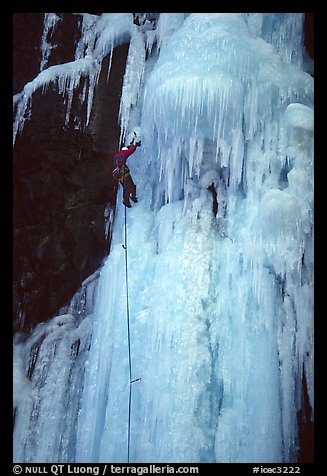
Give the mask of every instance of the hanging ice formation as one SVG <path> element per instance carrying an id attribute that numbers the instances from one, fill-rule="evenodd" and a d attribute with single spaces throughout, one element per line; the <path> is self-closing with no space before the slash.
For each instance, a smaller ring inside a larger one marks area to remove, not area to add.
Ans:
<path id="1" fill-rule="evenodd" d="M 132 387 L 131 462 L 295 462 L 299 448 L 297 413 L 301 407 L 301 379 L 305 371 L 311 408 L 313 408 L 313 82 L 302 56 L 303 13 L 200 14 L 161 14 L 156 31 L 141 32 L 132 22 L 130 13 L 120 17 L 120 32 L 110 13 L 98 18 L 79 43 L 89 44 L 89 52 L 70 65 L 57 65 L 58 83 L 75 84 L 81 74 L 98 75 L 98 61 L 118 42 L 131 38 L 120 110 L 123 137 L 128 138 L 135 129 L 142 132 L 142 144 L 129 163 L 138 188 L 139 203 L 128 211 L 128 260 L 133 378 L 143 378 Z M 92 316 L 83 322 L 63 315 L 43 325 L 19 348 L 29 376 L 30 395 L 17 402 L 14 445 L 16 462 L 125 462 L 127 457 L 127 418 L 129 385 L 123 238 L 124 212 L 119 195 L 110 255 L 102 267 Z M 17 104 L 22 104 L 39 83 L 41 73 Z M 218 204 L 213 211 L 214 190 Z M 43 73 L 50 79 L 50 68 Z"/>
<path id="2" fill-rule="evenodd" d="M 42 37 L 41 42 L 41 47 L 42 57 L 40 65 L 40 72 L 47 66 L 48 59 L 51 52 L 53 48 L 57 46 L 52 44 L 48 39 L 50 39 L 57 25 L 60 20 L 60 18 L 57 14 L 53 13 L 44 13 L 44 25 Z"/>

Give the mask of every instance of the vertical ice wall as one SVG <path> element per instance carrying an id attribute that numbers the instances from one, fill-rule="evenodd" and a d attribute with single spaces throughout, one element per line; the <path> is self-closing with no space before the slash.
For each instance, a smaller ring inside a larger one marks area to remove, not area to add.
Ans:
<path id="1" fill-rule="evenodd" d="M 134 130 L 141 132 L 142 146 L 128 161 L 138 189 L 139 203 L 127 212 L 129 296 L 130 303 L 133 378 L 142 378 L 132 386 L 131 462 L 296 462 L 298 447 L 297 411 L 301 408 L 301 376 L 305 368 L 310 401 L 313 405 L 313 78 L 302 70 L 302 14 L 168 14 L 160 16 L 156 38 L 144 37 L 135 29 L 133 33 L 121 104 L 121 121 L 125 137 Z M 92 325 L 91 349 L 85 348 L 84 383 L 81 387 L 77 431 L 72 437 L 76 462 L 124 462 L 127 458 L 127 435 L 129 380 L 127 339 L 124 235 L 124 212 L 119 195 L 110 256 L 102 269 Z M 53 440 L 58 461 L 66 455 Z M 103 35 L 96 44 L 104 50 L 108 47 Z M 44 447 L 44 454 L 49 462 L 52 453 Z M 214 206 L 214 190 L 217 195 L 218 209 Z M 152 47 L 156 40 L 160 50 Z"/>
<path id="2" fill-rule="evenodd" d="M 129 160 L 139 189 L 140 203 L 128 212 L 129 287 L 134 377 L 143 379 L 133 387 L 131 461 L 157 461 L 276 462 L 296 460 L 298 448 L 297 412 L 301 406 L 301 376 L 304 368 L 310 387 L 310 400 L 312 405 L 313 303 L 312 279 L 313 273 L 312 235 L 313 183 L 313 80 L 301 68 L 302 14 L 247 14 L 191 14 L 162 46 L 158 60 L 145 77 L 144 98 L 141 113 L 142 148 Z M 81 461 L 127 461 L 128 367 L 125 322 L 124 259 L 122 247 L 123 209 L 118 207 L 114 247 L 102 273 L 100 298 L 98 303 L 85 390 L 79 422 L 80 434 L 77 456 Z M 213 196 L 208 189 L 212 184 L 218 196 L 218 214 L 213 214 Z M 128 85 L 133 73 L 126 72 L 125 81 Z"/>
<path id="3" fill-rule="evenodd" d="M 170 203 L 182 198 L 186 210 L 204 195 L 204 189 L 213 183 L 217 189 L 219 206 L 216 222 L 218 233 L 211 249 L 215 251 L 211 264 L 211 282 L 216 283 L 216 289 L 212 289 L 209 309 L 211 344 L 217 351 L 215 379 L 221 384 L 221 402 L 216 413 L 215 457 L 217 461 L 275 461 L 281 458 L 294 460 L 297 446 L 296 413 L 300 406 L 301 378 L 304 365 L 308 380 L 312 382 L 313 278 L 312 230 L 313 186 L 313 79 L 290 62 L 291 57 L 301 58 L 299 49 L 290 54 L 290 44 L 300 46 L 301 34 L 285 44 L 286 54 L 280 41 L 277 49 L 251 33 L 243 19 L 236 15 L 218 14 L 209 16 L 193 15 L 187 19 L 158 60 L 157 67 L 147 84 L 145 106 L 147 120 L 143 133 L 150 141 L 149 149 L 157 146 L 159 161 L 156 172 L 162 179 L 152 194 L 156 207 L 163 197 Z M 300 15 L 284 15 L 279 25 L 279 35 L 283 38 L 283 28 L 291 22 L 299 24 Z M 267 29 L 262 31 L 264 37 L 277 37 Z M 280 16 L 276 15 L 271 22 L 276 30 Z M 224 232 L 225 238 L 219 239 L 219 229 Z"/>

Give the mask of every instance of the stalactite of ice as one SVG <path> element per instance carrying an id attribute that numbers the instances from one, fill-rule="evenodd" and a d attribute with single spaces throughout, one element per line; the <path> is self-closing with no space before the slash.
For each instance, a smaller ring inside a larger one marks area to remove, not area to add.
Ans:
<path id="1" fill-rule="evenodd" d="M 112 64 L 113 50 L 113 46 L 112 48 L 109 55 L 109 61 L 108 65 L 107 78 L 107 82 L 108 82 L 110 74 Z"/>
<path id="2" fill-rule="evenodd" d="M 42 56 L 40 66 L 40 71 L 44 70 L 47 65 L 50 54 L 52 50 L 57 45 L 53 45 L 49 40 L 54 32 L 57 25 L 61 18 L 55 13 L 44 13 L 44 23 L 42 36 L 41 43 L 41 50 Z"/>
<path id="3" fill-rule="evenodd" d="M 75 59 L 80 59 L 87 55 L 91 55 L 94 49 L 95 43 L 99 32 L 97 28 L 98 17 L 95 15 L 87 14 L 83 13 L 82 16 L 82 24 L 80 28 L 81 32 L 81 35 L 75 51 Z"/>
<path id="4" fill-rule="evenodd" d="M 142 91 L 141 87 L 144 75 L 146 51 L 145 36 L 143 32 L 139 31 L 135 27 L 135 31 L 131 39 L 130 43 L 128 56 L 126 64 L 126 68 L 122 90 L 119 114 L 121 129 L 121 133 L 120 142 L 125 141 L 127 134 L 131 132 L 131 128 L 139 123 L 139 119 L 138 115 L 139 111 L 139 105 L 140 95 Z"/>
<path id="5" fill-rule="evenodd" d="M 104 211 L 105 234 L 105 236 L 106 242 L 110 241 L 111 236 L 111 232 L 114 220 L 114 207 L 113 205 L 108 203 Z"/>
<path id="6" fill-rule="evenodd" d="M 101 64 L 89 55 L 76 61 L 64 64 L 52 66 L 43 71 L 33 80 L 26 84 L 22 92 L 14 96 L 14 107 L 16 107 L 16 115 L 13 128 L 13 142 L 15 143 L 17 134 L 22 132 L 26 118 L 27 111 L 30 106 L 34 92 L 42 87 L 43 91 L 52 83 L 56 83 L 60 94 L 67 97 L 68 101 L 67 114 L 69 114 L 72 97 L 75 89 L 80 83 L 81 77 L 85 76 L 89 78 L 88 94 L 87 115 L 86 123 L 88 123 L 92 105 L 94 90 L 100 71 Z"/>

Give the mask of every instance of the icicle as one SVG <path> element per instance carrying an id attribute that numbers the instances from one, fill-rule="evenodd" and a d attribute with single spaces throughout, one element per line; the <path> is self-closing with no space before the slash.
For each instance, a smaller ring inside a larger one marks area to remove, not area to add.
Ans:
<path id="1" fill-rule="evenodd" d="M 89 76 L 88 102 L 87 113 L 87 123 L 90 115 L 94 90 L 99 76 L 101 63 L 89 56 L 86 57 L 63 65 L 54 65 L 43 71 L 32 81 L 25 86 L 22 93 L 18 94 L 14 97 L 14 106 L 16 106 L 16 115 L 13 130 L 13 142 L 14 144 L 17 134 L 22 132 L 26 117 L 26 112 L 30 103 L 32 96 L 37 89 L 47 87 L 51 83 L 57 83 L 59 93 L 68 96 L 68 109 L 72 99 L 71 96 L 78 85 L 82 76 Z"/>
<path id="2" fill-rule="evenodd" d="M 90 117 L 92 109 L 94 93 L 99 77 L 101 69 L 101 65 L 102 64 L 98 63 L 97 68 L 95 68 L 89 76 L 89 84 L 88 95 L 87 108 L 86 123 L 86 127 L 89 123 Z"/>
<path id="3" fill-rule="evenodd" d="M 113 51 L 113 46 L 110 51 L 109 60 L 107 75 L 107 81 L 108 83 L 109 79 L 112 63 Z"/>
<path id="4" fill-rule="evenodd" d="M 136 30 L 131 39 L 124 78 L 119 114 L 121 129 L 121 133 L 120 142 L 124 141 L 129 130 L 139 123 L 135 117 L 135 113 L 137 113 L 141 91 L 141 86 L 144 74 L 146 50 L 144 41 L 144 34 Z"/>
<path id="5" fill-rule="evenodd" d="M 83 16 L 81 30 L 81 36 L 75 50 L 75 59 L 80 59 L 88 55 L 91 55 L 94 49 L 95 43 L 98 33 L 96 26 L 98 19 L 97 15 L 93 15 L 84 13 Z"/>
<path id="6" fill-rule="evenodd" d="M 50 54 L 53 48 L 54 48 L 58 45 L 53 45 L 48 41 L 48 37 L 52 36 L 59 21 L 60 21 L 60 17 L 55 13 L 44 13 L 44 24 L 41 42 L 41 50 L 42 56 L 40 66 L 40 72 L 46 68 Z"/>
<path id="7" fill-rule="evenodd" d="M 110 237 L 110 232 L 113 224 L 114 216 L 114 210 L 112 206 L 113 205 L 108 204 L 105 208 L 104 212 L 105 230 L 105 240 L 108 241 Z"/>
<path id="8" fill-rule="evenodd" d="M 32 99 L 30 94 L 28 92 L 22 93 L 15 95 L 13 103 L 16 108 L 16 113 L 15 120 L 13 126 L 13 144 L 14 144 L 18 133 L 21 133 L 23 130 L 27 112 L 31 106 Z"/>

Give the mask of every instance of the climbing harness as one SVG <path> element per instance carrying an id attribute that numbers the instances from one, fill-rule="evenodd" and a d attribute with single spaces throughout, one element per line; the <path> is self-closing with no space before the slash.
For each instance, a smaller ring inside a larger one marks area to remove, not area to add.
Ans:
<path id="1" fill-rule="evenodd" d="M 117 165 L 113 172 L 112 171 L 113 177 L 118 178 L 122 183 L 125 179 L 125 178 L 129 176 L 130 174 L 130 170 L 126 164 L 121 164 L 123 165 Z"/>
<path id="2" fill-rule="evenodd" d="M 132 384 L 142 379 L 141 378 L 133 379 L 132 381 L 132 369 L 131 350 L 130 327 L 129 297 L 128 290 L 128 270 L 127 237 L 127 217 L 126 206 L 125 209 L 124 242 L 123 247 L 125 251 L 125 269 L 126 291 L 126 306 L 127 324 L 128 346 L 129 375 L 129 392 L 128 415 L 128 452 L 127 462 L 130 463 L 130 451 L 131 429 L 131 411 L 132 389 Z"/>

